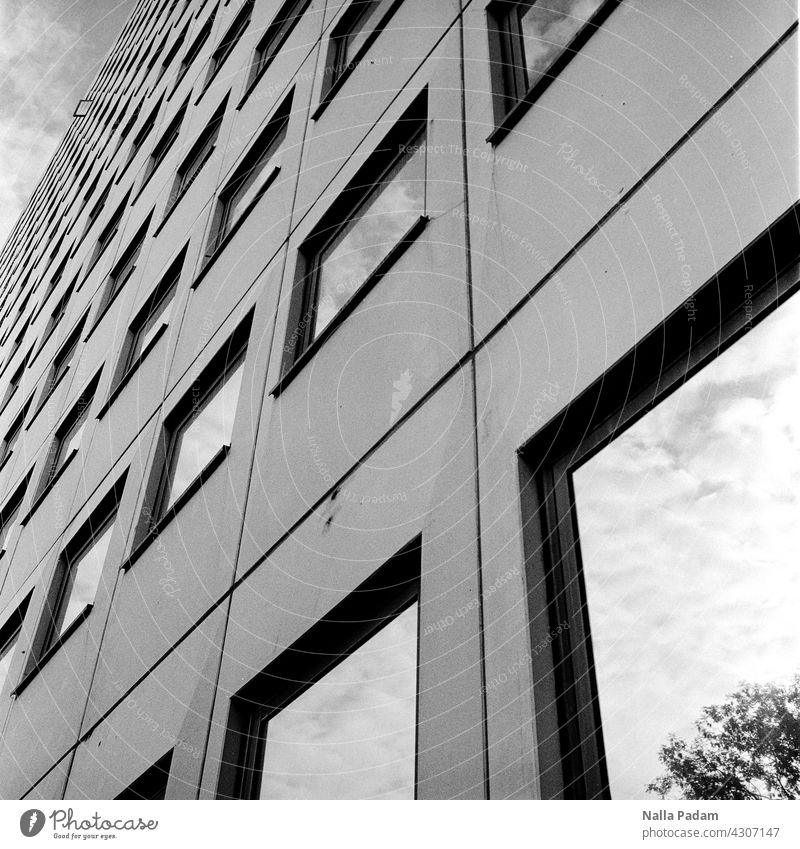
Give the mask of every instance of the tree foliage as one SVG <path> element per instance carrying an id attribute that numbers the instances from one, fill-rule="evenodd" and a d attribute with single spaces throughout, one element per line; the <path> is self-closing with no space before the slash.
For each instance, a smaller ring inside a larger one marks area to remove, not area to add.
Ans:
<path id="1" fill-rule="evenodd" d="M 660 751 L 660 759 L 667 771 L 648 785 L 647 790 L 664 798 L 676 791 L 683 799 L 800 799 L 800 675 L 796 675 L 789 684 L 743 684 L 720 705 L 706 706 L 696 724 L 698 734 L 690 743 L 672 734 Z"/>

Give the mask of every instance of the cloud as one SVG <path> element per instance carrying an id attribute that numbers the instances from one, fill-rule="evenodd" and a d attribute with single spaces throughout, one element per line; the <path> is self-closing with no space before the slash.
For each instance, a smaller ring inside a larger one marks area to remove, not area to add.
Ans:
<path id="1" fill-rule="evenodd" d="M 800 339 L 795 331 L 800 317 L 800 297 L 795 297 L 575 473 L 576 500 L 589 611 L 612 792 L 618 798 L 642 798 L 644 785 L 662 771 L 656 755 L 670 732 L 691 737 L 702 706 L 721 702 L 742 681 L 784 680 L 797 670 L 800 645 L 795 616 L 800 606 L 800 579 L 794 562 L 800 546 L 800 423 L 796 410 L 800 391 Z"/>
<path id="2" fill-rule="evenodd" d="M 68 4 L 51 0 L 0 0 L 0 244 L 4 243 L 69 125 L 75 105 L 91 84 L 105 55 L 133 5 L 133 1 L 79 0 Z"/>

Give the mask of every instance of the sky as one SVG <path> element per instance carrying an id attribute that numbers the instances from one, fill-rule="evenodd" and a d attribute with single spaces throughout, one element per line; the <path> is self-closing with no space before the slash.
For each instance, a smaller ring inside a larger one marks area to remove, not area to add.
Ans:
<path id="1" fill-rule="evenodd" d="M 102 62 L 135 5 L 136 0 L 0 0 L 0 246 L 4 243 L 70 123 L 74 107 L 92 83 Z"/>
<path id="2" fill-rule="evenodd" d="M 786 683 L 800 668 L 800 574 L 796 568 L 800 542 L 800 356 L 800 296 L 794 297 L 573 474 L 581 549 L 612 798 L 644 798 L 644 786 L 663 772 L 657 754 L 671 732 L 691 740 L 703 706 L 722 703 L 741 681 Z"/>

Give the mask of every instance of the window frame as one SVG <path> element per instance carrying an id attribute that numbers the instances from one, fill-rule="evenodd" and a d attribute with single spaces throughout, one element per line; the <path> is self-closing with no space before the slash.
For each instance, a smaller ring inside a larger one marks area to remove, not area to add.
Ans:
<path id="1" fill-rule="evenodd" d="M 115 797 L 115 800 L 131 801 L 138 800 L 165 800 L 170 775 L 174 749 L 171 749 L 143 772 L 129 785 Z"/>
<path id="2" fill-rule="evenodd" d="M 255 4 L 253 0 L 245 0 L 212 53 L 206 79 L 202 86 L 201 95 L 210 87 L 213 81 L 244 35 L 250 24 Z"/>
<path id="3" fill-rule="evenodd" d="M 158 169 L 179 137 L 188 104 L 188 99 L 181 106 L 170 121 L 166 129 L 155 144 L 147 162 L 139 193 L 143 190 L 153 175 Z"/>
<path id="4" fill-rule="evenodd" d="M 34 418 L 53 394 L 58 386 L 69 372 L 80 344 L 83 330 L 88 314 L 88 309 L 81 317 L 60 346 L 54 356 L 48 371 L 48 376 L 44 386 L 34 414 Z"/>
<path id="5" fill-rule="evenodd" d="M 495 144 L 502 140 L 528 109 L 555 80 L 616 8 L 622 0 L 603 0 L 598 8 L 561 49 L 555 58 L 531 85 L 526 84 L 524 65 L 507 62 L 508 54 L 525 56 L 522 36 L 515 23 L 513 32 L 506 21 L 522 7 L 532 7 L 538 0 L 493 0 L 486 8 L 495 129 L 487 136 L 487 142 Z M 508 73 L 513 73 L 513 83 L 509 85 Z M 510 86 L 515 91 L 509 92 Z"/>
<path id="6" fill-rule="evenodd" d="M 20 515 L 27 491 L 31 476 L 29 471 L 21 482 L 20 482 L 7 499 L 0 510 L 0 558 L 7 551 L 6 541 L 10 533 L 9 526 L 13 527 L 13 523 L 19 523 Z"/>
<path id="7" fill-rule="evenodd" d="M 187 154 L 176 171 L 176 176 L 164 215 L 164 221 L 188 191 L 214 153 L 221 128 L 224 121 L 230 92 L 228 92 L 212 115 L 207 125 L 198 136 Z M 192 171 L 191 176 L 187 177 L 188 171 Z"/>
<path id="8" fill-rule="evenodd" d="M 8 617 L 0 628 L 0 660 L 8 653 L 10 647 L 15 651 L 21 637 L 25 619 L 29 606 L 33 590 L 30 590 L 22 601 Z M 0 681 L 0 695 L 11 679 L 11 669 L 10 664 L 5 680 Z"/>
<path id="9" fill-rule="evenodd" d="M 346 318 L 379 280 L 384 276 L 422 232 L 427 222 L 428 158 L 427 154 L 429 123 L 427 111 L 427 90 L 425 88 L 396 123 L 326 212 L 299 249 L 282 368 L 282 378 L 271 394 L 277 395 L 295 372 Z M 359 286 L 327 325 L 313 337 L 319 289 L 319 258 L 359 214 L 364 207 L 387 186 L 386 178 L 406 155 L 416 155 L 412 148 L 424 137 L 425 183 L 422 213 Z"/>
<path id="10" fill-rule="evenodd" d="M 609 793 L 580 548 L 571 472 L 614 440 L 792 296 L 800 296 L 800 205 L 794 206 L 632 348 L 519 449 L 519 468 L 530 636 L 531 644 L 548 646 L 533 659 L 534 704 L 539 705 L 535 719 L 543 798 L 609 798 Z M 566 630 L 557 626 L 565 621 L 571 624 Z"/>
<path id="11" fill-rule="evenodd" d="M 243 102 L 264 74 L 309 7 L 311 0 L 286 0 L 275 15 L 256 47 L 254 51 L 245 92 L 242 101 Z"/>
<path id="12" fill-rule="evenodd" d="M 241 688 L 231 699 L 216 799 L 258 799 L 260 795 L 260 764 L 262 759 L 269 720 L 318 682 L 415 603 L 421 604 L 421 574 L 422 540 L 419 536 L 408 543 L 316 622 Z M 417 702 L 419 698 L 420 643 L 421 639 L 420 616 L 417 633 Z M 415 762 L 420 754 L 415 750 Z"/>
<path id="13" fill-rule="evenodd" d="M 69 541 L 59 552 L 55 565 L 49 579 L 47 591 L 36 628 L 26 670 L 15 691 L 17 695 L 88 617 L 95 604 L 94 600 L 86 604 L 83 609 L 61 632 L 57 634 L 57 619 L 63 607 L 69 600 L 67 589 L 72 570 L 78 566 L 81 558 L 90 551 L 93 545 L 111 527 L 112 539 L 109 543 L 109 549 L 113 538 L 114 528 L 127 477 L 127 469 L 112 486 L 86 520 L 72 535 Z M 108 565 L 108 552 L 105 553 L 96 592 L 102 580 L 102 573 Z"/>
<path id="14" fill-rule="evenodd" d="M 123 568 L 129 569 L 153 539 L 174 517 L 212 475 L 227 456 L 230 446 L 222 445 L 194 479 L 168 508 L 164 509 L 164 494 L 173 471 L 171 467 L 173 462 L 172 454 L 181 425 L 195 417 L 200 405 L 208 401 L 215 391 L 238 365 L 244 364 L 245 369 L 254 309 L 251 309 L 222 346 L 214 355 L 165 418 L 158 437 L 144 498 L 144 505 L 134 534 L 133 552 Z"/>
<path id="15" fill-rule="evenodd" d="M 136 352 L 136 341 L 149 320 L 166 300 L 174 301 L 183 272 L 184 264 L 189 245 L 185 245 L 170 264 L 156 286 L 136 313 L 128 328 L 120 354 L 108 399 L 98 414 L 98 418 L 102 416 L 127 382 L 144 360 L 166 330 L 168 323 L 162 324 L 161 328 L 149 341 L 146 345 Z"/>
<path id="16" fill-rule="evenodd" d="M 211 230 L 206 245 L 204 263 L 209 262 L 216 253 L 226 244 L 243 221 L 264 195 L 278 176 L 281 166 L 279 162 L 274 162 L 270 173 L 263 175 L 260 188 L 256 194 L 233 222 L 230 221 L 231 205 L 243 183 L 263 164 L 267 164 L 281 149 L 287 137 L 293 100 L 294 90 L 292 89 L 270 118 L 265 128 L 257 137 L 232 175 L 219 192 L 212 217 Z"/>

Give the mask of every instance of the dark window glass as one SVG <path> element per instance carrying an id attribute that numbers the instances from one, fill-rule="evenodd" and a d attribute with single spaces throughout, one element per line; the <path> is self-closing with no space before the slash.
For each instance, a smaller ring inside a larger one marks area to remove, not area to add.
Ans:
<path id="1" fill-rule="evenodd" d="M 211 33 L 216 14 L 216 10 L 214 10 L 196 38 L 183 58 L 175 85 L 177 87 L 189 69 L 194 63 Z"/>
<path id="2" fill-rule="evenodd" d="M 0 552 L 5 551 L 7 540 L 14 526 L 16 519 L 19 514 L 24 499 L 25 491 L 25 484 L 22 484 L 14 494 L 0 512 Z"/>
<path id="3" fill-rule="evenodd" d="M 10 669 L 19 641 L 30 598 L 30 593 L 22 603 L 7 619 L 0 629 L 0 693 L 7 682 Z"/>

